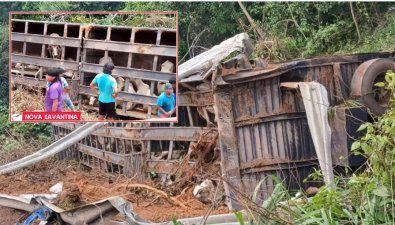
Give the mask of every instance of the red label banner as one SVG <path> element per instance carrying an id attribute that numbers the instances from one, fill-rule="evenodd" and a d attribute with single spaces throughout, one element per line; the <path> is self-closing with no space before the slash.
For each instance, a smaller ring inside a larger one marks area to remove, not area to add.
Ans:
<path id="1" fill-rule="evenodd" d="M 27 111 L 22 113 L 22 122 L 50 122 L 48 121 L 55 122 L 68 122 L 81 121 L 81 112 L 76 111 L 76 112 L 72 111 L 62 112 L 49 112 L 35 111 L 31 112 Z"/>

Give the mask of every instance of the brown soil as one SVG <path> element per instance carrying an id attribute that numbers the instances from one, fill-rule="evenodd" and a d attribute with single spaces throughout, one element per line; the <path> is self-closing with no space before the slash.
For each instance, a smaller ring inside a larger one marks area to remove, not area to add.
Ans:
<path id="1" fill-rule="evenodd" d="M 210 211 L 211 205 L 206 205 L 196 200 L 192 194 L 192 187 L 188 189 L 180 196 L 174 196 L 189 208 L 184 209 L 168 200 L 148 190 L 140 188 L 131 188 L 126 186 L 136 182 L 121 176 L 117 177 L 113 177 L 98 171 L 93 171 L 87 172 L 75 166 L 68 166 L 63 163 L 57 162 L 57 166 L 51 166 L 53 163 L 48 164 L 42 163 L 28 170 L 21 171 L 11 176 L 0 176 L 0 193 L 16 195 L 21 194 L 44 193 L 48 193 L 51 186 L 61 181 L 64 181 L 64 191 L 60 199 L 59 206 L 68 209 L 84 204 L 98 201 L 113 196 L 121 196 L 131 202 L 135 211 L 144 219 L 155 222 L 171 221 L 173 217 L 178 218 L 201 216 L 205 215 Z M 13 213 L 8 214 L 3 208 L 0 212 L 0 224 L 7 224 L 7 222 L 3 222 L 6 218 L 15 222 L 19 217 Z M 228 213 L 228 209 L 223 205 L 211 211 L 211 214 L 217 214 Z M 152 181 L 145 184 L 158 188 Z M 1 213 L 4 213 L 4 218 Z"/>
<path id="2" fill-rule="evenodd" d="M 24 212 L 23 212 L 11 209 L 10 208 L 0 207 L 0 224 L 3 225 L 13 225 L 26 213 Z"/>

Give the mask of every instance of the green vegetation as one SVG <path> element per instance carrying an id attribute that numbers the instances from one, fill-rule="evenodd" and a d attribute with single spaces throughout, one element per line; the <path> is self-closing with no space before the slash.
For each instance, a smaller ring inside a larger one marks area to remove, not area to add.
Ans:
<path id="1" fill-rule="evenodd" d="M 395 50 L 395 4 L 390 2 L 356 2 L 352 3 L 355 21 L 352 17 L 350 2 L 248 2 L 243 4 L 265 36 L 264 41 L 257 43 L 253 57 L 262 57 L 274 60 L 286 60 L 296 58 L 303 58 L 321 55 L 359 53 L 366 52 L 391 51 Z M 180 46 L 179 51 L 180 58 L 185 60 L 218 43 L 240 32 L 246 32 L 256 41 L 261 39 L 250 24 L 237 2 L 133 2 L 31 2 L 25 3 L 19 2 L 17 3 L 0 3 L 6 7 L 0 8 L 3 22 L 7 21 L 7 9 L 12 10 L 46 11 L 57 10 L 75 11 L 80 10 L 93 10 L 154 11 L 163 10 L 178 11 L 179 15 Z M 138 26 L 175 26 L 172 21 L 163 21 L 158 17 L 154 17 L 149 21 L 144 20 L 142 16 L 132 16 L 126 19 L 114 19 L 113 15 L 96 19 L 87 17 L 79 18 L 72 17 L 75 22 L 82 21 L 106 24 L 110 23 Z M 47 18 L 63 20 L 54 15 Z M 64 19 L 68 19 L 67 15 Z"/>
<path id="2" fill-rule="evenodd" d="M 33 149 L 46 144 L 50 139 L 49 126 L 44 124 L 12 124 L 8 122 L 8 11 L 26 10 L 35 11 L 67 10 L 71 11 L 84 10 L 129 10 L 133 11 L 156 10 L 164 10 L 179 11 L 179 34 L 180 38 L 179 55 L 182 62 L 240 32 L 247 32 L 256 42 L 255 50 L 252 57 L 261 57 L 276 61 L 325 55 L 389 51 L 395 51 L 395 4 L 391 2 L 355 2 L 351 4 L 347 2 L 250 2 L 243 3 L 260 30 L 264 31 L 264 37 L 259 36 L 256 28 L 252 27 L 237 2 L 83 2 L 20 2 L 4 3 L 0 4 L 1 65 L 0 76 L 0 143 L 4 143 L 0 148 L 1 152 L 23 151 L 28 146 Z M 349 224 L 395 224 L 394 184 L 395 164 L 395 142 L 394 73 L 388 73 L 385 85 L 392 93 L 391 110 L 374 122 L 363 125 L 360 129 L 366 131 L 366 135 L 353 144 L 352 150 L 367 157 L 366 169 L 349 177 L 337 177 L 335 187 L 324 187 L 307 203 L 298 198 L 293 200 L 279 181 L 272 197 L 263 203 L 259 210 L 251 210 L 255 223 L 268 224 L 289 224 L 288 222 L 305 225 L 310 224 L 344 225 Z M 174 26 L 173 22 L 165 23 L 156 17 L 150 22 L 144 21 L 139 15 L 126 19 L 128 25 L 139 26 L 150 26 L 154 24 L 161 26 Z M 95 19 L 91 17 L 67 17 L 72 21 L 77 22 L 114 23 L 122 25 L 125 20 L 118 20 L 109 16 Z M 237 214 L 238 219 L 242 224 L 242 214 Z M 55 19 L 68 19 L 55 17 Z"/>

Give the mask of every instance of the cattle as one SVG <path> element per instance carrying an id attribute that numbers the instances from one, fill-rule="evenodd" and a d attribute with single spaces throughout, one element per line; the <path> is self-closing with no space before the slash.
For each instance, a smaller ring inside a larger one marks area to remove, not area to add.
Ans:
<path id="1" fill-rule="evenodd" d="M 119 76 L 116 78 L 117 82 L 118 91 L 120 91 L 128 93 L 135 93 L 143 95 L 151 96 L 155 96 L 155 94 L 151 93 L 150 89 L 150 85 L 149 85 L 145 83 L 140 79 L 136 78 L 130 78 L 128 87 L 127 88 L 125 84 L 126 82 L 124 78 Z M 174 65 L 171 61 L 166 61 L 166 62 L 162 64 L 161 71 L 164 72 L 172 72 L 174 69 Z M 106 64 L 104 63 L 110 62 L 112 63 L 113 61 L 111 57 L 107 57 L 107 61 L 105 57 L 101 57 L 99 61 L 100 66 Z M 138 104 L 131 102 L 127 102 L 126 107 L 127 112 L 129 110 L 133 110 L 136 106 Z M 124 101 L 122 100 L 117 100 L 116 103 L 116 107 L 121 108 L 123 107 Z M 89 105 L 94 105 L 96 101 L 96 97 L 92 96 L 91 96 L 89 101 Z M 153 106 L 151 112 L 155 114 L 157 110 L 155 106 Z M 148 105 L 143 105 L 143 110 L 147 110 L 148 109 Z M 158 90 L 159 94 L 161 91 Z M 159 85 L 158 88 L 159 90 Z"/>
<path id="2" fill-rule="evenodd" d="M 62 49 L 60 45 L 48 45 L 47 49 L 51 58 L 54 59 L 61 59 L 62 51 Z M 52 33 L 48 36 L 53 37 L 60 37 L 60 35 L 56 33 Z"/>
<path id="3" fill-rule="evenodd" d="M 125 82 L 124 78 L 120 77 L 116 77 L 118 89 L 119 91 L 123 91 L 129 93 L 136 93 L 136 91 L 134 89 L 133 84 L 129 84 L 129 86 L 127 87 L 125 87 Z M 131 102 L 127 102 L 126 106 L 126 110 L 132 110 L 134 108 L 135 104 Z M 121 108 L 124 102 L 123 100 L 116 100 L 116 107 L 121 106 Z"/>

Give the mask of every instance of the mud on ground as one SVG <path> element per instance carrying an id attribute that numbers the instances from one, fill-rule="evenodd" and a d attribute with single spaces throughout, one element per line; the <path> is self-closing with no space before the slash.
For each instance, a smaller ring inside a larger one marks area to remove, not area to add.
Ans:
<path id="1" fill-rule="evenodd" d="M 212 214 L 217 214 L 228 213 L 228 209 L 223 204 L 214 210 L 210 210 L 211 205 L 201 203 L 193 196 L 192 191 L 193 187 L 188 188 L 180 195 L 175 197 L 187 206 L 187 209 L 183 209 L 179 206 L 148 190 L 137 188 L 130 188 L 126 186 L 137 182 L 129 179 L 123 176 L 118 176 L 114 177 L 99 171 L 87 171 L 76 164 L 72 165 L 57 161 L 57 163 L 41 163 L 29 169 L 23 170 L 12 175 L 0 175 L 0 193 L 15 195 L 23 194 L 44 193 L 48 193 L 51 186 L 59 182 L 64 182 L 64 190 L 57 205 L 67 209 L 101 200 L 116 195 L 121 196 L 131 202 L 135 211 L 144 219 L 154 222 L 170 221 L 174 218 L 183 218 L 188 217 L 203 216 L 210 212 Z M 0 224 L 4 225 L 13 224 L 23 215 L 16 211 L 5 209 L 0 209 Z M 146 182 L 149 186 L 156 187 L 155 183 L 151 182 Z"/>

